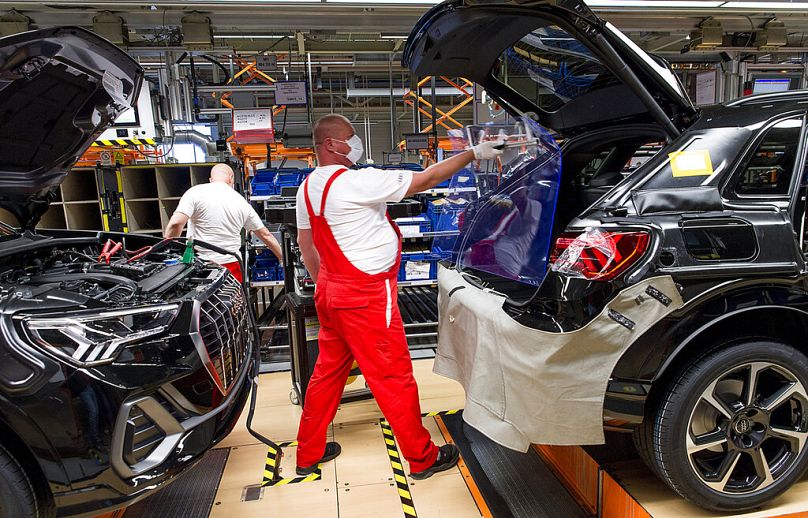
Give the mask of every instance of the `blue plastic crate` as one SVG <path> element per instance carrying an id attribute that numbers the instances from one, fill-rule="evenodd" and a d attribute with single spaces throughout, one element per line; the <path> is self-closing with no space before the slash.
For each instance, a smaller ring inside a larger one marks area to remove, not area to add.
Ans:
<path id="1" fill-rule="evenodd" d="M 268 196 L 274 194 L 274 187 L 272 184 L 264 183 L 252 183 L 251 194 L 254 196 Z"/>
<path id="2" fill-rule="evenodd" d="M 422 233 L 429 232 L 431 229 L 431 222 L 425 213 L 414 217 L 397 218 L 396 223 L 399 227 L 403 237 L 417 236 Z"/>
<path id="3" fill-rule="evenodd" d="M 277 280 L 277 267 L 273 267 L 269 268 L 252 268 L 252 281 L 272 281 Z"/>
<path id="4" fill-rule="evenodd" d="M 450 180 L 448 187 L 452 189 L 457 188 L 476 187 L 476 176 L 470 170 L 465 169 L 454 175 Z"/>
<path id="5" fill-rule="evenodd" d="M 433 280 L 437 278 L 437 267 L 438 257 L 430 253 L 406 253 L 402 255 L 402 260 L 398 277 L 399 281 L 412 281 Z"/>
<path id="6" fill-rule="evenodd" d="M 301 185 L 303 176 L 297 169 L 295 172 L 279 172 L 275 179 L 275 186 L 279 193 L 282 187 L 292 187 Z"/>
<path id="7" fill-rule="evenodd" d="M 432 228 L 436 231 L 458 230 L 458 217 L 467 207 L 468 203 L 464 201 L 462 202 L 454 201 L 448 198 L 443 198 L 429 201 L 427 205 L 427 216 L 430 220 L 432 224 Z"/>
<path id="8" fill-rule="evenodd" d="M 251 179 L 251 192 L 253 196 L 267 196 L 276 194 L 274 184 L 277 171 L 273 169 L 258 170 L 255 175 Z"/>

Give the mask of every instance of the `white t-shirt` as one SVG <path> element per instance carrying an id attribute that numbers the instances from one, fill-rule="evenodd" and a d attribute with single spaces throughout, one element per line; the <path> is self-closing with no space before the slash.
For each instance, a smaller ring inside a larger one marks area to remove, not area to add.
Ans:
<path id="1" fill-rule="evenodd" d="M 364 272 L 372 275 L 389 270 L 395 263 L 398 250 L 398 238 L 386 218 L 386 203 L 402 201 L 411 185 L 413 172 L 404 170 L 384 170 L 373 168 L 346 171 L 333 182 L 326 201 L 325 217 L 342 252 L 353 265 Z M 323 189 L 329 177 L 344 166 L 332 165 L 315 168 L 298 192 L 296 207 L 298 229 L 311 229 L 304 194 L 304 188 L 307 182 L 310 201 L 315 215 L 319 215 Z"/>
<path id="2" fill-rule="evenodd" d="M 241 230 L 255 231 L 264 227 L 262 220 L 249 203 L 225 182 L 214 182 L 195 186 L 184 193 L 175 211 L 189 216 L 187 236 L 191 238 L 203 241 L 240 255 L 241 240 L 240 236 Z M 235 257 L 199 248 L 199 257 L 220 264 L 235 262 Z"/>

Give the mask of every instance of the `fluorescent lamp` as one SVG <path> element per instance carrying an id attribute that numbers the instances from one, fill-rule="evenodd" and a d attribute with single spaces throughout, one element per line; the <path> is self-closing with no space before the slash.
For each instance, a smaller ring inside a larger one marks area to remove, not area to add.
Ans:
<path id="1" fill-rule="evenodd" d="M 406 39 L 409 37 L 405 35 L 382 35 L 381 38 L 384 39 Z"/>
<path id="2" fill-rule="evenodd" d="M 586 4 L 590 7 L 632 7 L 655 8 L 715 8 L 720 6 L 726 2 L 710 0 L 711 1 L 697 0 L 690 1 L 684 0 L 586 0 Z"/>
<path id="3" fill-rule="evenodd" d="M 432 5 L 440 3 L 443 0 L 325 0 L 329 3 L 344 3 L 374 6 L 399 4 L 411 4 Z"/>
<path id="4" fill-rule="evenodd" d="M 214 35 L 215 38 L 224 39 L 281 39 L 285 36 L 271 35 Z"/>
<path id="5" fill-rule="evenodd" d="M 780 1 L 776 2 L 750 1 L 728 1 L 721 6 L 724 8 L 747 9 L 765 10 L 768 9 L 775 9 L 780 10 L 784 9 L 793 10 L 808 10 L 808 2 L 784 2 Z"/>

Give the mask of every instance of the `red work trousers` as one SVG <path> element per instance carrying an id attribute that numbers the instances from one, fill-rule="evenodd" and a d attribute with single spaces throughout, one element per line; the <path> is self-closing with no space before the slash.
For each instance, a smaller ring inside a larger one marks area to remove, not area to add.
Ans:
<path id="1" fill-rule="evenodd" d="M 330 278 L 327 272 L 321 270 L 314 299 L 320 323 L 319 340 L 319 355 L 305 395 L 304 409 L 298 433 L 297 466 L 307 467 L 317 463 L 324 453 L 327 430 L 335 415 L 354 359 L 356 360 L 380 408 L 393 430 L 403 455 L 409 461 L 411 471 L 418 472 L 428 468 L 435 462 L 438 451 L 422 422 L 418 390 L 413 374 L 412 364 L 397 300 L 397 287 L 395 278 L 367 280 Z"/>
<path id="2" fill-rule="evenodd" d="M 227 268 L 236 279 L 239 283 L 243 282 L 242 272 L 240 267 L 240 263 L 237 261 L 223 264 L 220 265 Z"/>

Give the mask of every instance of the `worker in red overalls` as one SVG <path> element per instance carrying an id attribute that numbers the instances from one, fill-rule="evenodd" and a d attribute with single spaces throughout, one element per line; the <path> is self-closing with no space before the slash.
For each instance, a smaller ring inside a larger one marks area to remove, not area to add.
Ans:
<path id="1" fill-rule="evenodd" d="M 438 449 L 422 424 L 419 397 L 404 329 L 397 302 L 397 279 L 401 254 L 400 232 L 387 214 L 386 204 L 431 188 L 448 179 L 475 159 L 493 159 L 502 154 L 502 142 L 485 142 L 434 165 L 419 174 L 404 170 L 350 169 L 363 155 L 363 146 L 351 123 L 341 115 L 328 115 L 316 122 L 313 133 L 318 165 L 299 189 L 297 197 L 298 243 L 307 269 L 317 284 L 314 298 L 320 324 L 318 358 L 307 389 L 298 433 L 297 472 L 301 476 L 313 473 L 319 464 L 336 458 L 342 450 L 336 442 L 326 442 L 327 429 L 334 417 L 355 358 L 380 408 L 393 430 L 403 455 L 410 462 L 411 476 L 419 480 L 453 467 L 460 456 L 456 446 L 448 444 Z"/>

